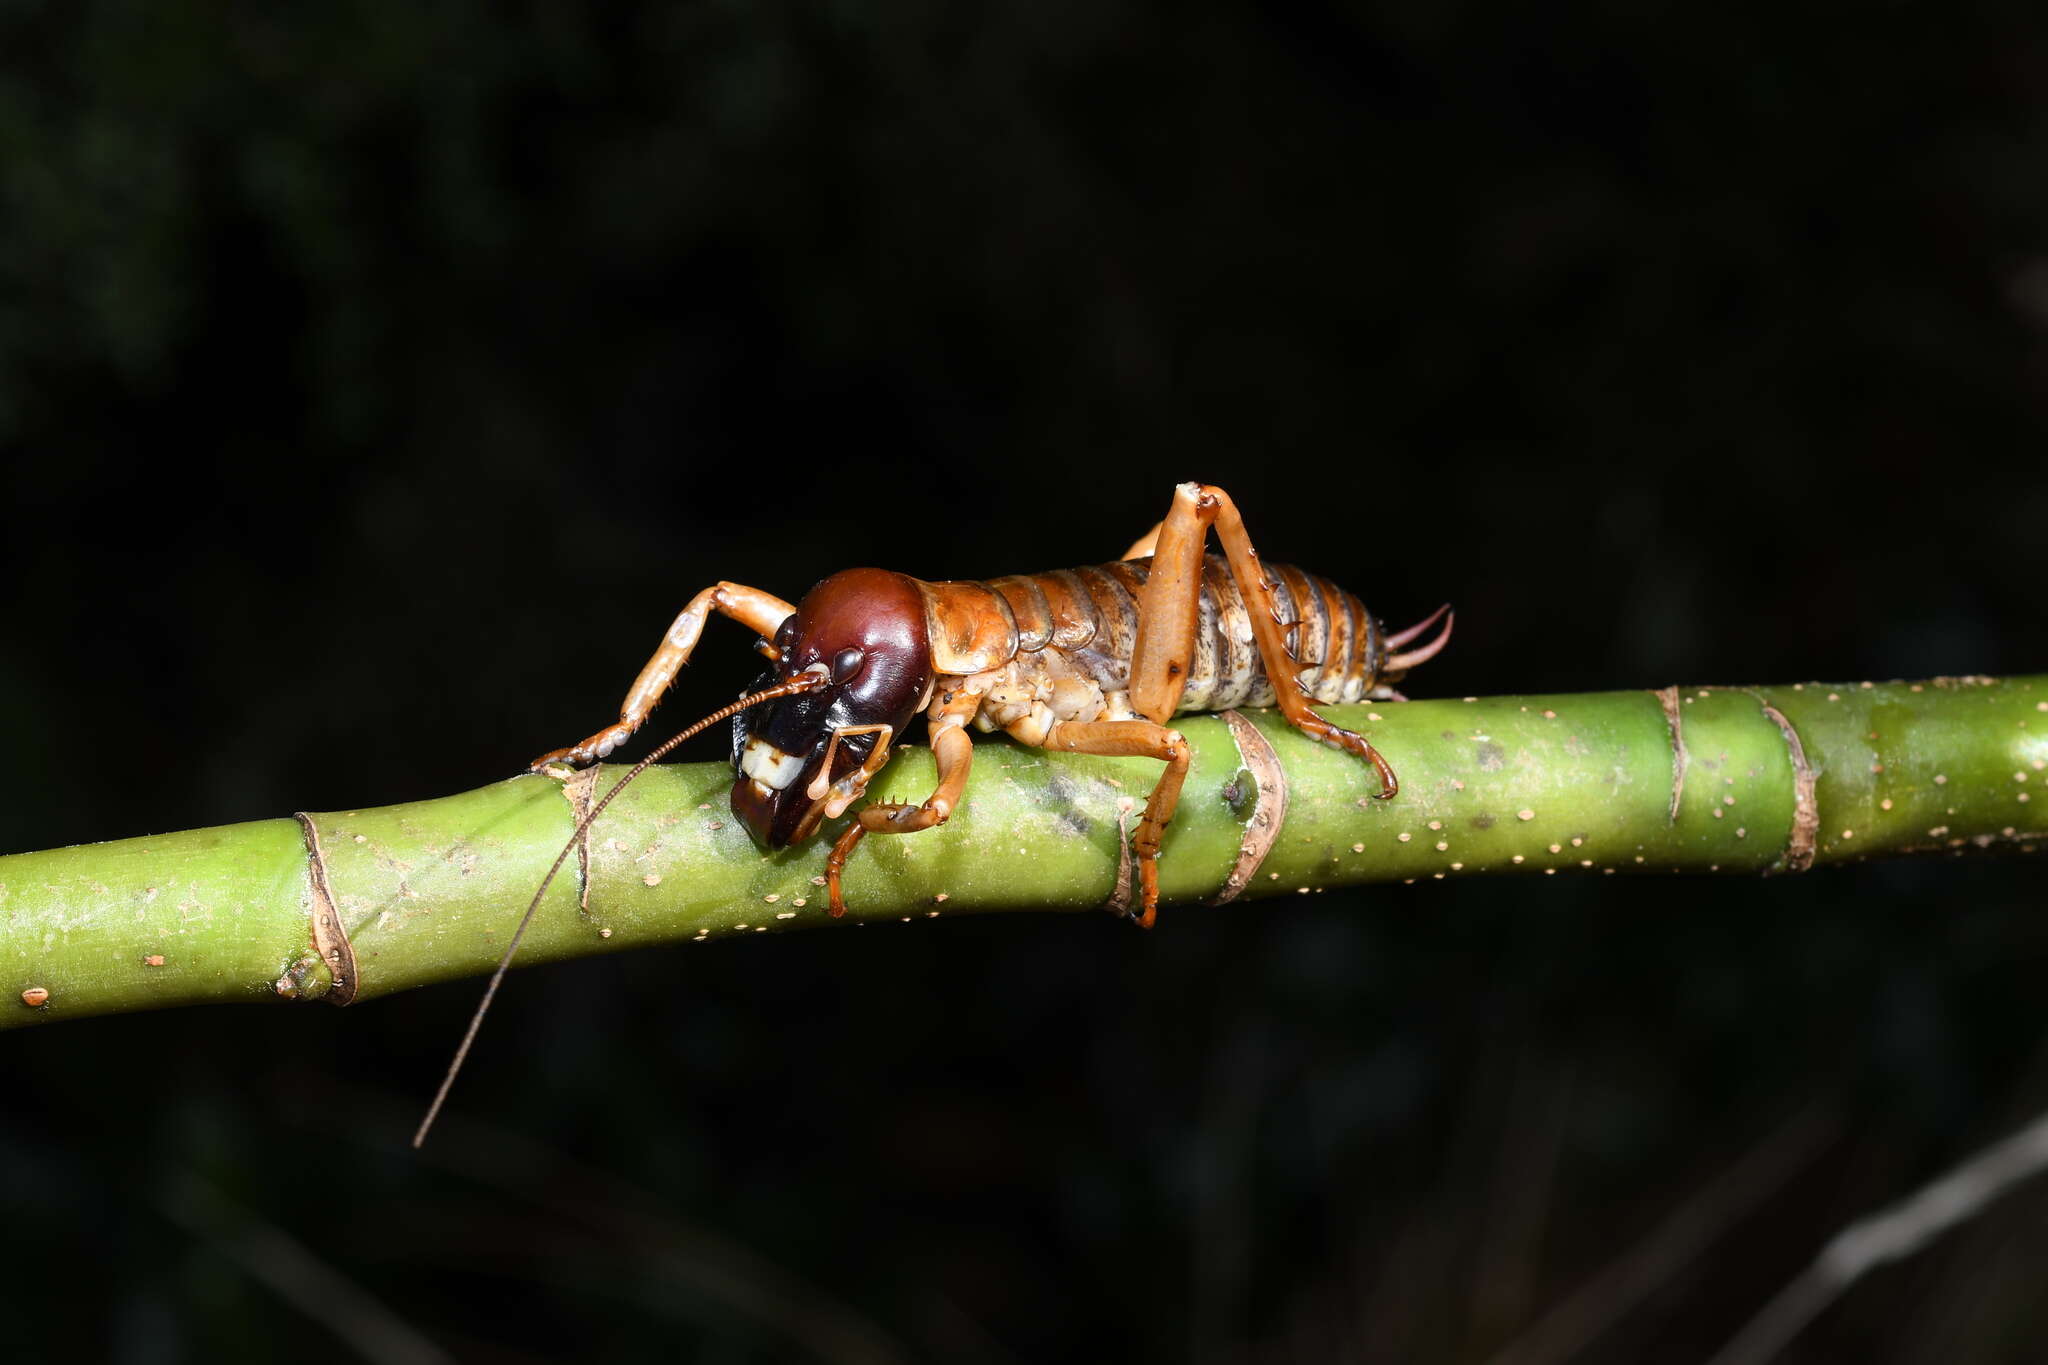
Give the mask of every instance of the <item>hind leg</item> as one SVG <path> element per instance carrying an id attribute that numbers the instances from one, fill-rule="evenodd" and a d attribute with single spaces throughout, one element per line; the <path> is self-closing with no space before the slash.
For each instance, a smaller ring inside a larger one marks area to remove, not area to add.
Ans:
<path id="1" fill-rule="evenodd" d="M 1152 556 L 1155 552 L 1159 537 L 1164 526 L 1163 522 L 1154 525 L 1147 533 L 1132 544 L 1121 557 L 1123 562 Z"/>
<path id="2" fill-rule="evenodd" d="M 1399 789 L 1393 769 L 1365 737 L 1326 720 L 1315 711 L 1297 675 L 1304 665 L 1289 648 L 1289 636 L 1296 623 L 1283 618 L 1273 584 L 1260 562 L 1235 504 L 1220 487 L 1187 483 L 1177 487 L 1170 513 L 1157 532 L 1150 573 L 1141 598 L 1130 691 L 1133 708 L 1162 724 L 1176 709 L 1185 689 L 1197 617 L 1204 545 L 1213 526 L 1245 603 L 1262 665 L 1273 684 L 1277 705 L 1288 722 L 1307 735 L 1372 762 L 1382 782 L 1381 799 L 1391 798 Z"/>

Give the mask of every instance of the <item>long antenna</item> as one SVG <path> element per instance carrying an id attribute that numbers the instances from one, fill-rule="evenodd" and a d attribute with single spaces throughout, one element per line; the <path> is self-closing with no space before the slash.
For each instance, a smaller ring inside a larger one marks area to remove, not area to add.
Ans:
<path id="1" fill-rule="evenodd" d="M 524 913 L 485 990 L 435 1096 L 410 1144 L 417 1150 L 423 1145 L 479 1032 L 485 1016 L 548 889 L 573 850 L 608 804 L 631 782 L 681 744 L 711 726 L 759 703 L 805 692 L 825 683 L 822 674 L 806 672 L 769 688 L 741 697 L 660 744 L 611 787 L 578 823 L 567 844 L 556 857 Z"/>

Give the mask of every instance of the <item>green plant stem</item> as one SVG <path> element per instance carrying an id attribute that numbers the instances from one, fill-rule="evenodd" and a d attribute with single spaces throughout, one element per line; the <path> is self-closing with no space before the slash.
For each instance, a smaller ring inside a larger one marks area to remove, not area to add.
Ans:
<path id="1" fill-rule="evenodd" d="M 1270 712 L 1249 715 L 1284 772 L 1286 818 L 1242 895 L 1299 894 L 1342 885 L 1480 875 L 1667 873 L 1765 874 L 1866 858 L 2041 848 L 2048 830 L 2048 674 L 2024 677 L 1488 698 L 1330 708 L 1331 718 L 1369 734 L 1402 776 L 1399 796 L 1380 802 L 1370 766 L 1303 738 Z M 373 996 L 491 970 L 548 863 L 568 840 L 583 803 L 624 770 L 571 779 L 525 775 L 448 798 L 0 857 L 0 1027 L 203 1002 Z M 522 949 L 522 963 L 803 927 L 1003 910 L 1091 910 L 1111 898 L 1122 862 L 1120 833 L 1160 773 L 1155 761 L 1050 754 L 983 741 L 965 801 L 948 827 L 918 835 L 866 838 L 846 870 L 847 918 L 828 919 L 821 876 L 832 830 L 800 847 L 764 856 L 727 811 L 728 767 L 710 762 L 654 768 L 607 809 L 551 889 Z M 1181 718 L 1196 757 L 1160 863 L 1163 905 L 1214 899 L 1276 797 L 1252 779 L 1245 743 L 1218 717 Z M 920 800 L 935 783 L 929 752 L 905 748 L 871 787 L 871 795 Z M 331 933 L 317 943 L 313 925 L 328 903 L 345 934 L 353 976 Z"/>

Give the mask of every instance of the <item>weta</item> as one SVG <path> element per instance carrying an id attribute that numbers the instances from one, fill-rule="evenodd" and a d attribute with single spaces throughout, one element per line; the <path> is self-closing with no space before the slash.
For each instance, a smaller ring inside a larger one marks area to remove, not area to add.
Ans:
<path id="1" fill-rule="evenodd" d="M 759 845 L 775 850 L 800 842 L 856 805 L 917 713 L 925 712 L 938 786 L 922 803 L 876 802 L 862 807 L 833 844 L 826 867 L 830 915 L 844 915 L 841 870 L 865 834 L 913 834 L 945 823 L 961 799 L 973 760 L 967 729 L 1002 731 L 1031 747 L 1089 754 L 1156 758 L 1165 765 L 1130 843 L 1141 877 L 1134 919 L 1148 929 L 1157 915 L 1159 850 L 1190 764 L 1189 746 L 1169 723 L 1176 714 L 1275 704 L 1294 728 L 1375 765 L 1382 800 L 1398 792 L 1396 773 L 1365 737 L 1317 715 L 1314 706 L 1398 696 L 1390 686 L 1446 646 L 1455 620 L 1447 605 L 1410 628 L 1388 635 L 1356 598 L 1327 580 L 1286 565 L 1262 566 L 1231 498 L 1218 486 L 1178 485 L 1167 516 L 1114 564 L 978 581 L 929 582 L 870 567 L 826 577 L 795 606 L 759 589 L 722 581 L 691 598 L 628 690 L 617 722 L 530 765 L 589 764 L 607 756 L 639 730 L 690 657 L 713 611 L 750 629 L 772 666 L 747 694 L 661 745 L 597 802 L 579 823 L 571 848 L 622 787 L 679 743 L 728 715 L 733 720 L 731 808 Z M 516 930 L 414 1143 L 423 1142 L 526 928 L 570 849 L 563 849 Z M 1441 619 L 1443 627 L 1426 644 L 1413 643 Z M 1204 551 L 1212 527 L 1224 553 Z"/>
<path id="2" fill-rule="evenodd" d="M 764 848 L 779 849 L 804 840 L 859 801 L 915 714 L 924 711 L 938 771 L 938 787 L 923 803 L 879 802 L 864 806 L 835 843 L 827 864 L 829 913 L 842 916 L 841 870 L 865 833 L 909 834 L 944 824 L 960 799 L 973 759 L 967 728 L 1003 732 L 1031 747 L 1101 755 L 1153 757 L 1166 764 L 1131 843 L 1142 877 L 1136 922 L 1149 929 L 1156 915 L 1158 851 L 1188 770 L 1189 748 L 1168 722 L 1175 714 L 1274 705 L 1302 732 L 1373 763 L 1387 799 L 1399 790 L 1393 769 L 1365 737 L 1323 719 L 1311 706 L 1393 696 L 1390 685 L 1447 644 L 1454 619 L 1446 606 L 1409 629 L 1387 636 L 1357 598 L 1319 577 L 1283 564 L 1262 567 L 1233 502 L 1221 488 L 1189 483 L 1177 487 L 1168 516 L 1114 564 L 980 581 L 927 582 L 881 569 L 853 568 L 824 579 L 796 607 L 758 589 L 724 581 L 697 594 L 681 612 L 623 700 L 619 722 L 531 764 L 587 764 L 608 755 L 639 729 L 692 653 L 712 611 L 752 629 L 773 666 L 749 691 L 815 675 L 813 686 L 739 711 L 733 718 L 731 810 Z M 1397 653 L 1441 618 L 1441 631 L 1425 645 Z M 1225 554 L 1204 553 L 1212 525 Z"/>

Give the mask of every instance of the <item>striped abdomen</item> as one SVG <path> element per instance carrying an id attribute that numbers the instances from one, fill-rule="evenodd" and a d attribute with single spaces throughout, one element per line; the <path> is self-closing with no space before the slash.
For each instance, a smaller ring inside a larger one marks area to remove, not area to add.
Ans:
<path id="1" fill-rule="evenodd" d="M 1007 614 L 1015 643 L 1009 652 L 1020 664 L 1048 649 L 1060 651 L 1108 693 L 1127 690 L 1138 620 L 1138 600 L 1150 568 L 1149 558 L 1075 569 L 1001 578 L 983 584 L 998 615 Z M 1380 628 L 1357 598 L 1327 580 L 1291 566 L 1267 565 L 1283 620 L 1302 622 L 1288 637 L 1295 657 L 1305 662 L 1299 677 L 1316 703 L 1358 702 L 1375 685 L 1384 657 Z M 1255 645 L 1246 605 L 1222 555 L 1205 556 L 1193 655 L 1180 712 L 1201 712 L 1273 704 L 1274 692 Z"/>

